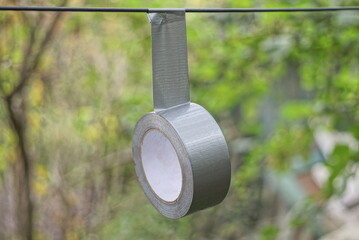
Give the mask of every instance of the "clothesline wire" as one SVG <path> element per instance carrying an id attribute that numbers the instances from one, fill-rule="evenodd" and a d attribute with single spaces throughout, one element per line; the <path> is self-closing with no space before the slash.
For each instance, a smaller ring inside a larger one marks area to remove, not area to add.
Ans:
<path id="1" fill-rule="evenodd" d="M 267 12 L 320 12 L 343 11 L 359 11 L 359 6 L 354 6 L 350 7 L 325 7 L 303 8 L 187 8 L 183 10 L 188 13 L 244 13 Z M 168 9 L 158 8 L 117 8 L 95 7 L 44 7 L 22 6 L 0 6 L 0 11 L 29 11 L 52 12 L 132 12 L 130 13 L 143 12 L 147 13 L 150 12 L 163 12 L 177 10 L 169 8 Z"/>

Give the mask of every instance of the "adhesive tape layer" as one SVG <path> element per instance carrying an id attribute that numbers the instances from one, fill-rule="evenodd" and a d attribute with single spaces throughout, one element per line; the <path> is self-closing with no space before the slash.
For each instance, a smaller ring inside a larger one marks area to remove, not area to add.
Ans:
<path id="1" fill-rule="evenodd" d="M 225 197 L 228 191 L 230 183 L 230 163 L 227 145 L 223 135 L 218 125 L 212 116 L 202 106 L 192 103 L 188 103 L 161 111 L 146 114 L 139 120 L 135 128 L 133 140 L 133 157 L 135 164 L 136 172 L 143 190 L 150 201 L 158 211 L 167 217 L 175 219 L 182 217 L 194 212 L 220 203 Z"/>
<path id="2" fill-rule="evenodd" d="M 190 99 L 188 67 L 187 44 L 186 29 L 185 12 L 183 8 L 182 10 L 158 13 L 154 12 L 147 14 L 151 23 L 152 41 L 152 49 L 153 85 L 153 97 L 155 112 L 186 103 L 189 103 Z"/>

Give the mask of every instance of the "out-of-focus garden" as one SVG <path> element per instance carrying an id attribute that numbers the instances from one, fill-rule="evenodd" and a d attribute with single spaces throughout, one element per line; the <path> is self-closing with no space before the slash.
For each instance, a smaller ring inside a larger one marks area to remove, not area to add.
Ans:
<path id="1" fill-rule="evenodd" d="M 136 177 L 131 156 L 131 139 L 136 120 L 145 113 L 152 111 L 152 84 L 150 24 L 145 13 L 78 13 L 0 12 L 0 239 L 66 239 L 70 240 L 85 239 L 242 239 L 251 240 L 358 239 L 359 209 L 358 168 L 359 152 L 359 12 L 343 12 L 291 13 L 249 13 L 219 14 L 187 13 L 187 23 L 191 100 L 202 105 L 212 113 L 222 128 L 229 146 L 232 166 L 232 181 L 229 196 L 219 205 L 178 220 L 168 220 L 155 210 L 142 192 Z M 51 0 L 1 0 L 0 5 L 157 8 L 172 8 L 322 7 L 359 5 L 359 0 L 328 1 L 322 0 L 276 0 L 272 1 L 198 0 L 132 0 Z"/>

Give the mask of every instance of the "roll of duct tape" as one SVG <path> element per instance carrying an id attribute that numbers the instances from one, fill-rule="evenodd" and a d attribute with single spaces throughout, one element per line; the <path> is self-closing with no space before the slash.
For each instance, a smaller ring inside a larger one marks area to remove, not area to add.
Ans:
<path id="1" fill-rule="evenodd" d="M 188 103 L 158 112 L 154 112 L 144 115 L 138 122 L 135 128 L 133 140 L 133 155 L 137 176 L 146 195 L 155 208 L 164 216 L 175 219 L 182 217 L 194 212 L 220 203 L 225 197 L 228 191 L 230 183 L 230 161 L 226 141 L 218 125 L 211 115 L 202 107 L 193 103 Z"/>
<path id="2" fill-rule="evenodd" d="M 176 219 L 187 215 L 191 213 L 217 204 L 222 201 L 228 192 L 230 181 L 230 161 L 226 142 L 220 129 L 213 117 L 202 107 L 190 102 L 187 53 L 185 12 L 182 8 L 168 11 L 154 12 L 150 11 L 149 16 L 152 31 L 153 85 L 154 112 L 144 115 L 138 122 L 135 128 L 133 139 L 133 156 L 137 175 L 144 192 L 156 209 L 166 217 Z"/>

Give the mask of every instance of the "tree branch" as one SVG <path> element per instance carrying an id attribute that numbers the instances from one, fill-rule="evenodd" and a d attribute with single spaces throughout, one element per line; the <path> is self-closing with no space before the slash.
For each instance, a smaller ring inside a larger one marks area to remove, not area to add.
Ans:
<path id="1" fill-rule="evenodd" d="M 28 46 L 26 50 L 25 49 L 24 60 L 20 73 L 19 80 L 18 84 L 14 88 L 12 92 L 7 97 L 11 98 L 23 89 L 31 77 L 31 76 L 37 69 L 39 65 L 41 59 L 57 28 L 63 15 L 63 12 L 57 12 L 53 18 L 48 28 L 45 33 L 44 39 L 42 40 L 40 44 L 37 52 L 33 58 L 31 57 L 35 42 L 36 26 L 30 31 L 30 41 Z M 64 0 L 61 6 L 65 6 L 67 4 L 67 0 Z M 29 62 L 33 62 L 30 66 Z"/>

